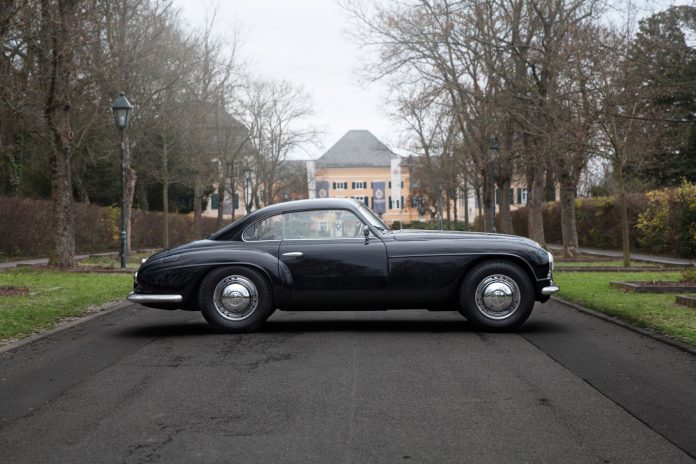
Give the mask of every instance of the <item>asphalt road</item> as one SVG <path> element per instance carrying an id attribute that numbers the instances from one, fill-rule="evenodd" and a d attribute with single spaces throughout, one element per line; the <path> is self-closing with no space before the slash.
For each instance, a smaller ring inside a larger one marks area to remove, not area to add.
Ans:
<path id="1" fill-rule="evenodd" d="M 213 334 L 199 314 L 145 309 L 133 305 L 0 355 L 0 461 L 10 463 L 281 462 L 322 463 L 415 462 L 530 462 L 667 463 L 696 462 L 696 356 L 555 303 L 539 306 L 520 334 L 476 333 L 458 314 L 405 311 L 374 313 L 275 313 L 259 333 L 238 336 Z"/>

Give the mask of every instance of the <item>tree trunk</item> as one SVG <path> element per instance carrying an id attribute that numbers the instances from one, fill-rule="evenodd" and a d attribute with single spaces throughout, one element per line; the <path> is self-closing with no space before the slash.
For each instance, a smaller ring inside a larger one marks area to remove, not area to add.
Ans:
<path id="1" fill-rule="evenodd" d="M 74 266 L 75 243 L 71 164 L 72 146 L 71 106 L 73 59 L 72 39 L 77 5 L 75 1 L 59 2 L 55 7 L 47 0 L 41 0 L 41 38 L 40 71 L 47 78 L 44 111 L 44 118 L 53 138 L 49 162 L 51 181 L 53 240 L 53 248 L 49 256 L 49 264 L 61 267 L 70 267 Z"/>
<path id="2" fill-rule="evenodd" d="M 511 211 L 510 208 L 510 197 L 509 192 L 511 184 L 510 177 L 505 179 L 501 179 L 500 193 L 499 212 L 498 224 L 499 228 L 498 232 L 508 234 L 512 234 L 513 232 Z"/>
<path id="3" fill-rule="evenodd" d="M 141 210 L 148 211 L 150 210 L 148 194 L 147 187 L 143 181 L 136 183 L 136 187 L 137 193 L 138 203 Z"/>
<path id="4" fill-rule="evenodd" d="M 446 207 L 446 214 L 447 230 L 452 230 L 451 211 L 450 204 L 451 206 L 451 198 L 448 191 L 445 191 L 445 201 L 447 206 Z"/>
<path id="5" fill-rule="evenodd" d="M 543 169 L 533 168 L 527 173 L 528 195 L 528 201 L 527 205 L 528 217 L 528 234 L 529 238 L 539 243 L 542 247 L 546 246 L 544 230 L 543 216 L 544 204 L 544 194 L 545 178 Z"/>
<path id="6" fill-rule="evenodd" d="M 163 141 L 161 154 L 162 176 L 161 180 L 162 188 L 163 221 L 163 234 L 162 241 L 164 250 L 169 248 L 169 193 L 170 179 L 169 172 L 170 174 L 168 159 L 168 147 L 166 133 L 163 128 L 162 133 L 162 139 Z"/>
<path id="7" fill-rule="evenodd" d="M 0 104 L 0 194 L 9 193 L 19 193 L 21 176 L 18 174 L 21 172 L 17 165 L 17 147 L 15 147 L 15 115 L 9 105 L 4 104 Z M 7 76 L 12 76 L 10 59 L 6 53 L 0 53 L 0 75 Z M 9 89 L 0 88 L 0 100 L 5 101 L 10 101 Z M 3 39 L 5 40 L 7 29 L 8 24 L 3 24 Z M 4 163 L 7 167 L 7 174 L 1 170 Z M 9 180 L 8 185 L 5 184 L 6 178 Z"/>
<path id="8" fill-rule="evenodd" d="M 620 167 L 614 170 L 617 178 L 619 190 L 619 201 L 621 220 L 621 232 L 622 242 L 623 262 L 623 266 L 627 268 L 631 266 L 630 259 L 630 245 L 628 217 L 626 198 L 625 185 L 622 168 Z"/>
<path id="9" fill-rule="evenodd" d="M 481 231 L 485 231 L 485 227 L 483 202 L 483 198 L 481 193 L 481 189 L 478 185 L 475 189 L 478 203 L 478 216 L 480 220 L 480 222 L 479 227 Z"/>
<path id="10" fill-rule="evenodd" d="M 53 236 L 53 248 L 49 256 L 49 264 L 64 268 L 74 266 L 75 249 L 74 213 L 72 190 L 70 159 L 70 144 L 61 143 L 59 134 L 55 134 L 55 146 L 50 158 L 52 198 Z"/>
<path id="11" fill-rule="evenodd" d="M 490 177 L 485 171 L 483 174 L 484 183 L 483 188 L 483 205 L 484 217 L 483 219 L 484 231 L 489 232 L 493 232 L 493 228 L 495 212 L 495 185 L 491 175 Z"/>
<path id="12" fill-rule="evenodd" d="M 217 191 L 218 195 L 217 227 L 218 229 L 222 227 L 224 220 L 224 203 L 226 187 L 226 177 L 224 174 L 220 177 Z M 223 167 L 223 174 L 225 171 Z"/>
<path id="13" fill-rule="evenodd" d="M 86 189 L 82 180 L 79 176 L 74 176 L 74 189 L 76 193 L 77 197 L 77 201 L 83 203 L 87 205 L 91 204 L 89 193 Z"/>
<path id="14" fill-rule="evenodd" d="M 560 181 L 560 198 L 561 220 L 561 225 L 564 255 L 566 257 L 575 257 L 578 253 L 578 237 L 576 223 L 576 212 L 575 208 L 576 188 L 575 182 L 571 179 L 567 177 L 562 177 Z"/>
<path id="15" fill-rule="evenodd" d="M 128 256 L 132 253 L 132 234 L 131 232 L 133 203 L 137 178 L 136 172 L 127 164 L 126 171 L 125 196 L 125 203 L 124 207 L 125 211 L 126 239 L 126 252 Z M 126 153 L 128 153 L 128 145 L 126 142 Z M 130 156 L 126 156 L 127 161 Z"/>
<path id="16" fill-rule="evenodd" d="M 469 189 L 467 181 L 465 179 L 464 184 L 464 222 L 465 226 L 468 230 L 469 222 L 468 202 L 469 194 Z"/>
<path id="17" fill-rule="evenodd" d="M 169 182 L 166 176 L 162 183 L 162 190 L 163 212 L 163 248 L 168 250 L 169 246 Z"/>
<path id="18" fill-rule="evenodd" d="M 195 179 L 194 188 L 194 218 L 193 231 L 194 239 L 200 239 L 202 236 L 202 229 L 201 225 L 202 221 L 202 203 L 203 189 L 202 182 L 199 175 L 196 175 Z"/>
<path id="19" fill-rule="evenodd" d="M 231 196 L 232 212 L 232 221 L 234 222 L 236 218 L 235 198 L 237 194 L 236 193 L 236 184 L 234 178 L 234 171 L 232 171 L 232 173 L 230 177 L 231 179 L 231 192 L 232 198 Z"/>

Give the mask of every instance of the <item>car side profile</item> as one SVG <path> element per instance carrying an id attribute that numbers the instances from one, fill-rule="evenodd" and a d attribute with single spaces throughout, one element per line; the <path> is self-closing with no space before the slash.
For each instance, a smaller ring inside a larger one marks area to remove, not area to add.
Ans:
<path id="1" fill-rule="evenodd" d="M 254 331 L 276 310 L 377 310 L 400 309 L 457 310 L 477 327 L 512 330 L 524 323 L 532 312 L 535 301 L 545 302 L 559 289 L 552 281 L 553 256 L 530 239 L 500 234 L 406 230 L 391 230 L 363 203 L 350 199 L 314 199 L 286 202 L 260 209 L 223 228 L 210 237 L 155 254 L 146 260 L 135 275 L 134 289 L 127 300 L 151 307 L 166 309 L 200 310 L 210 325 L 218 331 L 236 333 Z"/>

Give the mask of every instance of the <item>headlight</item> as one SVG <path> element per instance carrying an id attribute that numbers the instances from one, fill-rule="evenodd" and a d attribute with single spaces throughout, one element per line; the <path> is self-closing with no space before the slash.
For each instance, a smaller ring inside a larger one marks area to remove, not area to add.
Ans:
<path id="1" fill-rule="evenodd" d="M 549 275 L 553 272 L 554 266 L 554 258 L 552 253 L 548 251 L 547 252 L 549 260 Z"/>

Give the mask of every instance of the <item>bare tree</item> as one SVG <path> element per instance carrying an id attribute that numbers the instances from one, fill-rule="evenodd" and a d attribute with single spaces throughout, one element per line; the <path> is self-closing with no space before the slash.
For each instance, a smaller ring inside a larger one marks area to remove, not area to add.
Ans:
<path id="1" fill-rule="evenodd" d="M 124 161 L 126 176 L 124 205 L 126 222 L 127 252 L 132 252 L 131 237 L 132 210 L 138 177 L 138 168 L 147 154 L 143 153 L 138 156 L 139 147 L 147 145 L 143 137 L 157 132 L 152 130 L 152 124 L 158 125 L 161 119 L 154 119 L 161 109 L 159 99 L 162 93 L 170 92 L 173 87 L 182 86 L 187 70 L 182 61 L 191 69 L 192 54 L 184 48 L 181 37 L 185 35 L 177 23 L 176 14 L 169 1 L 130 0 L 98 1 L 98 30 L 103 31 L 103 39 L 95 42 L 95 72 L 101 85 L 102 107 L 108 105 L 104 98 L 112 98 L 121 90 L 125 91 L 135 107 L 125 145 Z M 147 173 L 143 172 L 140 180 L 144 182 Z M 172 67 L 176 67 L 176 72 L 172 72 Z"/>
<path id="2" fill-rule="evenodd" d="M 72 267 L 74 262 L 75 241 L 71 163 L 74 133 L 71 119 L 74 90 L 77 78 L 74 72 L 74 55 L 79 39 L 79 15 L 83 12 L 81 2 L 77 0 L 41 0 L 40 70 L 43 78 L 43 86 L 45 99 L 44 118 L 53 140 L 50 156 L 50 162 L 54 240 L 54 247 L 49 258 L 49 263 L 62 267 Z"/>
<path id="3" fill-rule="evenodd" d="M 221 95 L 226 95 L 229 91 L 230 87 L 234 87 L 237 76 L 236 49 L 238 35 L 233 35 L 232 43 L 225 43 L 221 38 L 214 35 L 213 30 L 216 20 L 216 11 L 209 11 L 204 29 L 195 38 L 197 54 L 196 63 L 189 86 L 192 108 L 191 115 L 193 141 L 192 152 L 194 161 L 193 174 L 194 202 L 194 236 L 198 238 L 202 236 L 201 226 L 203 189 L 214 177 L 211 161 L 214 156 L 216 148 L 211 132 L 216 128 L 210 119 L 209 115 L 219 103 Z"/>
<path id="4" fill-rule="evenodd" d="M 624 267 L 630 267 L 630 234 L 626 196 L 626 172 L 628 167 L 639 163 L 658 146 L 661 134 L 665 133 L 669 127 L 662 108 L 651 104 L 653 96 L 650 88 L 645 86 L 635 71 L 635 65 L 625 53 L 615 53 L 623 48 L 620 44 L 625 43 L 623 38 L 614 35 L 613 46 L 605 47 L 605 59 L 601 68 L 601 78 L 598 83 L 598 90 L 601 100 L 599 125 L 602 137 L 603 154 L 610 162 L 613 176 L 617 184 L 621 223 L 621 232 Z"/>
<path id="5" fill-rule="evenodd" d="M 227 111 L 223 99 L 210 116 L 213 120 L 212 129 L 212 136 L 214 140 L 214 151 L 218 165 L 218 185 L 217 190 L 219 205 L 217 219 L 217 226 L 222 228 L 224 217 L 224 207 L 226 195 L 229 191 L 231 198 L 233 220 L 235 211 L 234 203 L 237 193 L 238 166 L 250 141 L 249 132 L 245 126 L 237 120 Z"/>
<path id="6" fill-rule="evenodd" d="M 290 151 L 303 149 L 306 145 L 315 143 L 318 131 L 307 121 L 313 114 L 310 98 L 304 90 L 286 81 L 274 81 L 256 80 L 248 83 L 245 87 L 234 114 L 248 128 L 249 140 L 246 151 L 246 164 L 253 172 L 250 189 L 251 193 L 246 200 L 247 213 L 254 205 L 261 206 L 273 203 L 282 187 L 281 178 L 281 169 Z"/>

